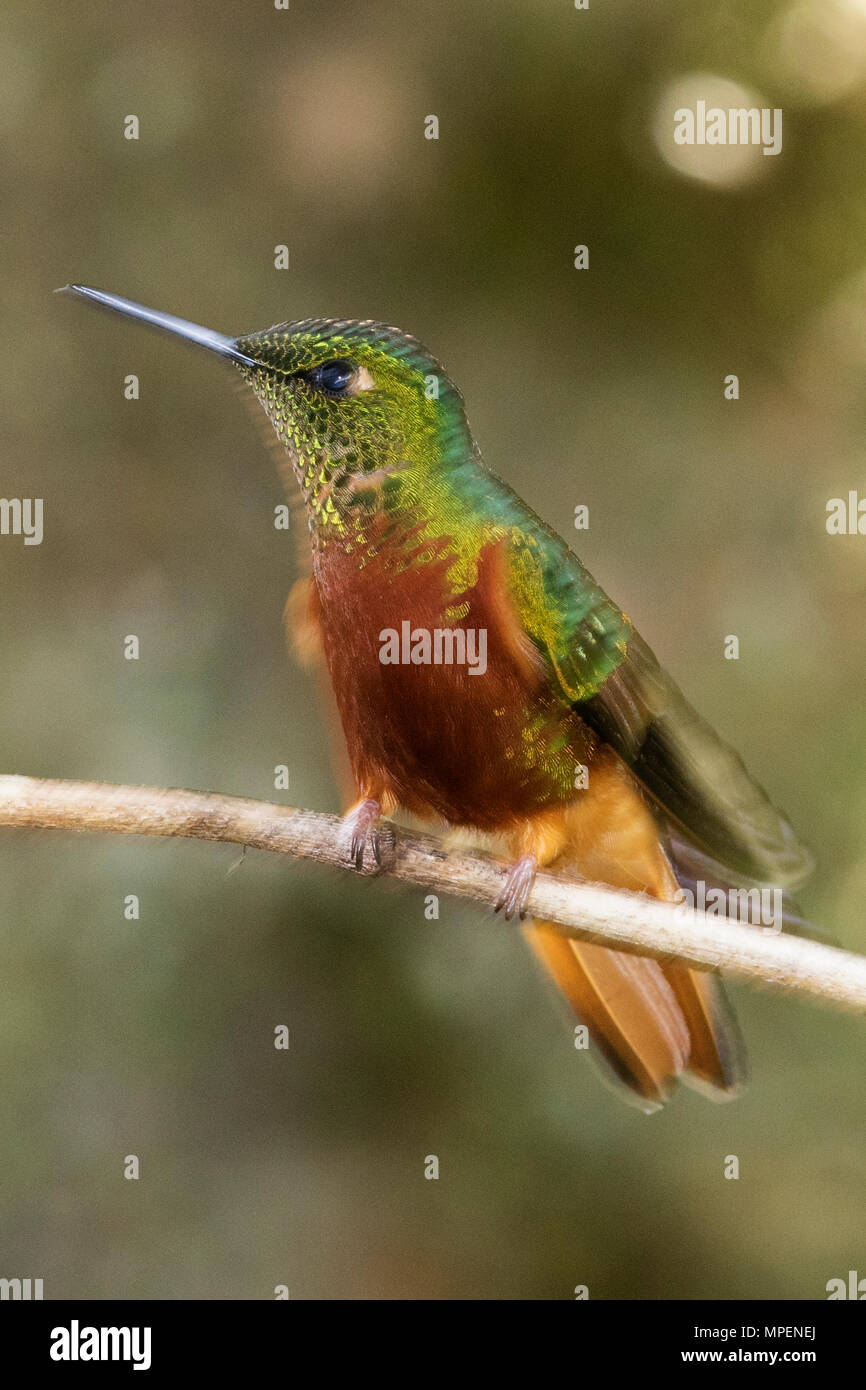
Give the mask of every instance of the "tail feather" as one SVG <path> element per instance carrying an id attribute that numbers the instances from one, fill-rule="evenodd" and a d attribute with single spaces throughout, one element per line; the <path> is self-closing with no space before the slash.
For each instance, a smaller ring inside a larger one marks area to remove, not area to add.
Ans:
<path id="1" fill-rule="evenodd" d="M 550 972 L 576 1014 L 588 1029 L 594 1054 L 607 1073 L 648 1113 L 661 1107 L 669 1097 L 677 1078 L 688 1065 L 691 1043 L 688 1025 L 671 983 L 655 960 L 567 938 L 546 923 L 535 923 L 525 931 L 531 946 Z"/>
<path id="2" fill-rule="evenodd" d="M 649 1114 L 669 1101 L 678 1079 L 694 1085 L 717 1100 L 734 1098 L 746 1080 L 745 1054 L 738 1028 L 718 979 L 681 967 L 663 966 L 653 959 L 567 938 L 551 924 L 536 922 L 526 927 L 526 938 L 589 1033 L 593 1057 L 618 1090 Z"/>
<path id="3" fill-rule="evenodd" d="M 721 981 L 712 975 L 675 966 L 665 966 L 664 971 L 684 1016 L 691 1040 L 691 1048 L 687 1071 L 682 1080 L 707 1093 L 713 1100 L 726 1100 L 735 1098 L 748 1081 L 748 1066 L 745 1046 L 734 1014 Z"/>

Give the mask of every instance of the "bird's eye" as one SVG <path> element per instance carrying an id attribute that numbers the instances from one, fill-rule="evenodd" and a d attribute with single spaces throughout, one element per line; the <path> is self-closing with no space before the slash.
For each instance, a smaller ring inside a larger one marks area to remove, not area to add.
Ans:
<path id="1" fill-rule="evenodd" d="M 314 388 L 321 389 L 330 394 L 338 395 L 343 394 L 352 383 L 357 373 L 356 363 L 343 359 L 338 359 L 325 362 L 314 368 L 307 374 L 309 382 Z"/>

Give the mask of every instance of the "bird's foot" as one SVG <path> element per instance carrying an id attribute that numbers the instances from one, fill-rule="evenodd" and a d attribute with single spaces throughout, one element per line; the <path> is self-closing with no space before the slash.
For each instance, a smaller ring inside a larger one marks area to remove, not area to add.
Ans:
<path id="1" fill-rule="evenodd" d="M 522 921 L 525 917 L 527 900 L 535 880 L 538 865 L 536 855 L 529 854 L 523 856 L 514 863 L 508 872 L 505 883 L 495 906 L 496 913 L 504 909 L 505 920 L 510 920 L 516 913 Z"/>
<path id="2" fill-rule="evenodd" d="M 388 868 L 394 859 L 396 838 L 393 826 L 382 820 L 382 805 L 376 798 L 366 798 L 357 804 L 346 816 L 343 821 L 344 833 L 348 841 L 347 856 L 357 871 L 363 869 L 365 848 L 369 844 L 374 860 L 380 869 Z"/>

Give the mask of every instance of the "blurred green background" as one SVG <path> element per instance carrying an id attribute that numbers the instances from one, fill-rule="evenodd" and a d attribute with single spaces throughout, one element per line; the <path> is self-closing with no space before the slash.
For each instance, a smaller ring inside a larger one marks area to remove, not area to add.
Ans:
<path id="1" fill-rule="evenodd" d="M 60 8 L 8 0 L 0 14 L 2 185 L 2 495 L 45 498 L 44 544 L 0 537 L 3 772 L 208 788 L 333 811 L 339 806 L 315 683 L 285 652 L 280 611 L 298 569 L 293 538 L 273 528 L 277 473 L 233 373 L 208 356 L 50 293 L 68 280 L 89 282 L 234 334 L 309 314 L 382 318 L 419 335 L 459 381 L 485 458 L 576 546 L 708 718 L 735 744 L 820 856 L 804 906 L 848 948 L 865 952 L 864 537 L 827 535 L 826 501 L 866 485 L 866 6 L 847 0 L 778 4 L 620 1 L 578 13 L 569 0 L 330 0 L 326 3 L 69 0 Z M 3 831 L 0 848 L 0 1276 L 44 1277 L 46 1297 L 269 1298 L 280 1283 L 296 1298 L 569 1298 L 580 1283 L 596 1298 L 822 1298 L 827 1279 L 866 1269 L 864 1022 L 743 987 L 733 991 L 752 1057 L 753 1085 L 737 1104 L 715 1108 L 686 1090 L 652 1119 L 619 1104 L 574 1046 L 515 930 L 443 897 L 439 922 L 425 921 L 422 895 L 224 846 Z M 694 76 L 707 99 L 725 81 L 784 113 L 783 152 L 676 150 L 666 131 Z M 590 531 L 573 532 L 576 504 L 590 506 Z M 725 635 L 740 636 L 740 661 L 722 659 Z M 290 1051 L 274 1051 L 273 1027 L 290 1026 Z M 122 659 L 127 633 L 140 636 L 141 660 Z M 275 765 L 290 767 L 289 792 L 274 793 Z M 723 399 L 726 374 L 740 376 L 740 401 Z M 440 1181 L 423 1179 L 426 1154 L 439 1155 Z M 576 244 L 589 245 L 590 270 L 572 268 Z M 140 376 L 140 400 L 123 399 L 126 374 Z M 140 1158 L 140 1181 L 123 1179 L 124 1156 Z M 275 245 L 289 245 L 290 270 L 274 269 Z M 126 115 L 140 117 L 140 140 L 123 139 Z M 727 1154 L 740 1157 L 740 1180 L 723 1179 Z M 140 921 L 123 917 L 129 893 L 140 895 Z M 426 115 L 439 116 L 440 140 L 424 139 Z"/>

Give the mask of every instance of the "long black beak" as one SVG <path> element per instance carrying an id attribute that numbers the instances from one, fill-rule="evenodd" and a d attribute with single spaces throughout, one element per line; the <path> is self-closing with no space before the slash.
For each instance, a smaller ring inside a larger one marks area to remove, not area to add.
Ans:
<path id="1" fill-rule="evenodd" d="M 55 292 L 73 294 L 89 300 L 105 308 L 139 320 L 159 329 L 181 337 L 217 353 L 237 363 L 250 366 L 260 365 L 256 361 L 239 350 L 234 339 L 177 317 L 97 289 L 70 283 Z"/>

